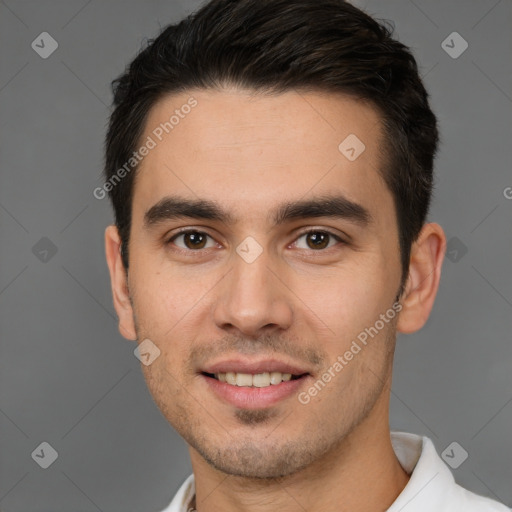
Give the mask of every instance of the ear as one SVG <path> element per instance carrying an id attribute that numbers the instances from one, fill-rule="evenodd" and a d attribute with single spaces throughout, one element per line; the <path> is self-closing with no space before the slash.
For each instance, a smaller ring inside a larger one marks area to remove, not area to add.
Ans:
<path id="1" fill-rule="evenodd" d="M 135 340 L 137 339 L 134 321 L 134 317 L 129 294 L 126 271 L 121 258 L 121 241 L 116 225 L 109 225 L 105 231 L 105 242 L 106 258 L 110 274 L 113 299 L 114 306 L 119 319 L 119 330 L 122 336 L 130 340 Z"/>
<path id="2" fill-rule="evenodd" d="M 446 249 L 446 237 L 441 226 L 435 223 L 427 223 L 423 227 L 416 241 L 412 245 L 411 250 L 408 279 L 401 299 L 402 309 L 398 317 L 397 330 L 402 333 L 414 333 L 423 327 L 429 317 L 437 293 L 441 275 L 442 265 Z"/>

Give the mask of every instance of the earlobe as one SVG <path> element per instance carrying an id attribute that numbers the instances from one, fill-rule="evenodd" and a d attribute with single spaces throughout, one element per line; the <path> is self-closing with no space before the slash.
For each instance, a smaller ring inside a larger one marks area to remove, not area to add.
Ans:
<path id="1" fill-rule="evenodd" d="M 446 249 L 446 238 L 442 227 L 435 223 L 429 223 L 424 225 L 416 241 L 412 244 L 411 251 L 408 278 L 401 301 L 402 307 L 397 325 L 397 330 L 402 333 L 409 333 L 416 332 L 424 326 L 431 312 L 438 289 L 440 280 L 442 265 Z"/>
<path id="2" fill-rule="evenodd" d="M 131 304 L 126 272 L 122 260 L 120 248 L 121 248 L 121 241 L 116 225 L 109 225 L 105 231 L 105 247 L 107 264 L 109 269 L 114 306 L 116 310 L 119 320 L 119 330 L 122 336 L 130 340 L 137 340 L 134 320 L 133 309 Z"/>

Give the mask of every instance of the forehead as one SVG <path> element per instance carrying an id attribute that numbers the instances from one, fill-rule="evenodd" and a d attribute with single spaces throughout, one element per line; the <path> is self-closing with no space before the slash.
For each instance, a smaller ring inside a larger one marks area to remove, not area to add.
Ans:
<path id="1" fill-rule="evenodd" d="M 292 91 L 275 95 L 256 94 L 252 92 L 232 89 L 220 91 L 197 90 L 164 97 L 149 112 L 141 142 L 152 141 L 151 148 L 138 166 L 135 183 L 133 215 L 134 219 L 167 194 L 216 200 L 221 203 L 238 218 L 265 216 L 267 211 L 281 201 L 341 192 L 350 200 L 367 205 L 369 209 L 392 207 L 392 198 L 379 173 L 382 162 L 382 128 L 378 112 L 367 104 L 343 95 Z"/>

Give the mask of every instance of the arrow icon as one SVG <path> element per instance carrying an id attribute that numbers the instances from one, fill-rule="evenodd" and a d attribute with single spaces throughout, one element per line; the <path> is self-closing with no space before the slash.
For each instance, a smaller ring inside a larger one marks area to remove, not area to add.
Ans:
<path id="1" fill-rule="evenodd" d="M 42 237 L 32 248 L 32 252 L 41 262 L 46 263 L 52 259 L 57 252 L 57 248 L 51 240 L 46 237 Z"/>
<path id="2" fill-rule="evenodd" d="M 147 338 L 141 342 L 140 345 L 135 348 L 134 353 L 135 357 L 140 360 L 143 365 L 148 366 L 153 363 L 155 359 L 159 357 L 161 352 L 157 345 L 150 340 Z"/>
<path id="3" fill-rule="evenodd" d="M 441 454 L 442 459 L 453 469 L 457 469 L 469 456 L 468 452 L 458 443 L 454 441 L 450 445 L 445 448 Z"/>
<path id="4" fill-rule="evenodd" d="M 47 32 L 41 32 L 31 43 L 31 47 L 41 58 L 46 59 L 59 47 L 58 42 Z"/>
<path id="5" fill-rule="evenodd" d="M 242 258 L 247 263 L 251 263 L 256 260 L 263 251 L 263 249 L 259 243 L 252 237 L 248 236 L 237 246 L 236 251 Z"/>
<path id="6" fill-rule="evenodd" d="M 458 238 L 455 236 L 449 239 L 447 244 L 446 255 L 447 259 L 449 259 L 452 263 L 456 263 L 462 259 L 466 254 L 468 250 L 467 246 Z"/>
<path id="7" fill-rule="evenodd" d="M 468 47 L 468 43 L 459 33 L 454 31 L 447 36 L 441 43 L 442 48 L 452 59 L 456 59 L 465 52 Z"/>
<path id="8" fill-rule="evenodd" d="M 453 449 L 451 449 L 450 452 L 445 452 L 445 457 L 451 458 L 455 458 L 455 454 Z"/>
<path id="9" fill-rule="evenodd" d="M 58 458 L 58 454 L 56 450 L 47 442 L 42 442 L 37 446 L 31 454 L 32 459 L 43 469 L 47 469 Z"/>
<path id="10" fill-rule="evenodd" d="M 365 150 L 365 145 L 356 135 L 352 133 L 347 136 L 338 146 L 338 149 L 343 155 L 348 160 L 352 162 L 356 160 Z"/>

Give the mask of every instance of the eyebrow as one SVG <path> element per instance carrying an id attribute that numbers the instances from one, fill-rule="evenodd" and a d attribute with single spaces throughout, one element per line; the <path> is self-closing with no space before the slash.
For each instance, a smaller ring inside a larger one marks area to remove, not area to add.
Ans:
<path id="1" fill-rule="evenodd" d="M 342 195 L 328 195 L 308 199 L 282 203 L 277 208 L 270 211 L 268 216 L 274 225 L 280 225 L 293 220 L 300 219 L 325 217 L 348 220 L 364 228 L 374 221 L 368 209 Z M 147 229 L 169 220 L 186 219 L 211 220 L 234 225 L 239 220 L 215 201 L 204 199 L 192 199 L 176 196 L 166 196 L 146 211 L 144 215 L 144 225 Z"/>

